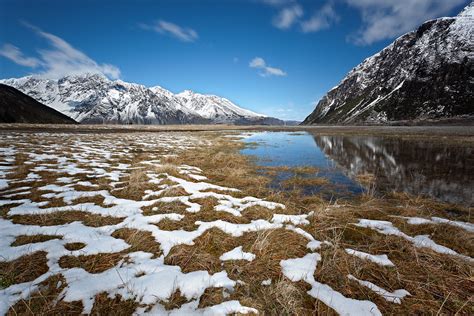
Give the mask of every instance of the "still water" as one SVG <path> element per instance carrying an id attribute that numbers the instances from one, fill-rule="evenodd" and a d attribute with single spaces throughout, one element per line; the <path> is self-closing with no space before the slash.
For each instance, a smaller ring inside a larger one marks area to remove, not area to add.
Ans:
<path id="1" fill-rule="evenodd" d="M 313 166 L 320 170 L 318 177 L 326 177 L 331 184 L 305 189 L 306 194 L 321 193 L 326 196 L 343 197 L 353 194 L 359 194 L 370 188 L 357 182 L 357 175 L 370 174 L 375 175 L 375 182 L 371 187 L 378 194 L 394 191 L 429 196 L 442 201 L 467 205 L 474 205 L 474 148 L 452 143 L 427 141 L 423 139 L 371 136 L 349 136 L 343 135 L 331 136 L 298 132 L 260 132 L 247 137 L 244 141 L 253 145 L 242 150 L 243 154 L 256 156 L 259 166 Z M 291 176 L 291 173 L 280 172 L 271 185 L 277 189 L 280 182 Z"/>

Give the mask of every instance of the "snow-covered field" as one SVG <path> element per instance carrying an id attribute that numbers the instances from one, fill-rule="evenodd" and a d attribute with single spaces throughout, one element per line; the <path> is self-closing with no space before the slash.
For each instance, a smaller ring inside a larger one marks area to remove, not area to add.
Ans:
<path id="1" fill-rule="evenodd" d="M 222 262 L 221 271 L 198 270 L 186 272 L 182 266 L 170 264 L 167 257 L 179 246 L 191 246 L 207 232 L 216 228 L 237 241 L 252 233 L 262 236 L 265 231 L 284 230 L 306 241 L 306 255 L 279 259 L 279 278 L 264 278 L 258 283 L 263 290 L 285 279 L 295 283 L 305 283 L 308 287 L 307 296 L 318 300 L 342 315 L 381 315 L 381 309 L 372 300 L 353 297 L 315 279 L 315 273 L 322 264 L 321 249 L 335 247 L 333 241 L 317 239 L 306 229 L 315 213 L 288 214 L 286 205 L 269 200 L 243 194 L 240 189 L 215 184 L 200 167 L 184 164 L 171 164 L 168 159 L 193 150 L 213 146 L 213 141 L 196 133 L 157 133 L 75 134 L 23 133 L 2 133 L 0 142 L 0 264 L 19 262 L 38 252 L 45 260 L 46 268 L 32 277 L 19 283 L 0 272 L 0 314 L 5 314 L 43 289 L 47 280 L 60 275 L 56 295 L 48 304 L 80 302 L 83 313 L 92 313 L 98 294 L 134 302 L 134 314 L 176 315 L 192 314 L 211 315 L 261 313 L 260 305 L 248 304 L 234 295 L 236 288 L 247 282 L 238 278 L 238 272 L 229 271 L 227 263 L 236 261 L 251 264 L 259 259 L 259 250 L 237 242 L 228 249 L 217 249 L 217 258 Z M 390 222 L 359 218 L 353 225 L 370 229 L 380 234 L 398 236 L 419 248 L 424 248 L 471 263 L 470 257 L 438 244 L 425 235 L 410 236 L 400 231 Z M 402 304 L 412 294 L 404 288 L 388 289 L 348 273 L 344 278 L 367 289 L 390 304 Z M 398 267 L 387 254 L 372 253 L 346 248 L 343 253 L 394 272 Z M 67 265 L 65 259 L 80 258 L 117 254 L 118 259 L 104 269 L 95 270 L 79 264 Z M 150 234 L 159 249 L 139 249 L 117 232 L 132 231 Z M 446 224 L 471 233 L 473 224 L 439 218 L 404 218 L 409 225 Z M 203 211 L 205 199 L 215 201 L 212 210 L 216 220 L 195 220 L 190 228 L 185 225 Z M 41 221 L 50 216 L 64 217 L 72 212 L 80 213 L 77 219 L 54 224 L 41 225 Z M 263 209 L 272 214 L 244 222 L 238 220 L 251 208 Z M 203 305 L 203 297 L 209 289 L 218 289 L 221 300 Z M 170 308 L 167 304 L 178 292 L 184 302 Z M 172 224 L 172 230 L 163 226 L 164 222 Z M 37 240 L 32 236 L 49 236 Z"/>

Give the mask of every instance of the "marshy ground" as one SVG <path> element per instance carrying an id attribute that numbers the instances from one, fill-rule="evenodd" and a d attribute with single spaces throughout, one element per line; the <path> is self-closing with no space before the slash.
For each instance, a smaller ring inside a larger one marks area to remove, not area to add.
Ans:
<path id="1" fill-rule="evenodd" d="M 110 314 L 190 314 L 258 313 L 267 315 L 284 314 L 473 314 L 474 221 L 468 206 L 446 204 L 429 199 L 395 192 L 379 197 L 367 194 L 349 199 L 328 201 L 317 195 L 303 195 L 303 188 L 308 185 L 323 186 L 327 183 L 310 167 L 286 168 L 295 175 L 285 183 L 286 190 L 272 190 L 269 185 L 277 168 L 257 166 L 251 158 L 238 152 L 246 145 L 238 139 L 240 132 L 225 127 L 221 130 L 133 130 L 111 130 L 93 127 L 66 129 L 55 127 L 43 132 L 31 126 L 0 131 L 0 314 Z M 457 135 L 446 133 L 455 141 L 472 143 L 472 136 L 461 128 Z M 373 179 L 368 175 L 359 180 L 369 187 Z M 428 132 L 423 137 L 435 137 Z"/>

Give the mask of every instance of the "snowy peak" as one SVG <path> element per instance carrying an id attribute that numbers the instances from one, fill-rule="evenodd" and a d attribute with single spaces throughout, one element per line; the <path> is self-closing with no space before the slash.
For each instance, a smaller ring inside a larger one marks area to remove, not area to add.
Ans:
<path id="1" fill-rule="evenodd" d="M 265 116 L 240 108 L 227 99 L 212 95 L 203 95 L 187 90 L 177 95 L 159 86 L 149 88 L 143 85 L 117 80 L 113 81 L 100 74 L 78 74 L 64 77 L 58 80 L 53 80 L 31 76 L 15 79 L 5 79 L 0 82 L 13 87 L 32 97 L 38 101 L 49 106 L 79 122 L 86 123 L 147 124 L 182 124 L 205 123 L 252 124 L 258 124 L 265 123 Z M 283 124 L 279 120 L 268 118 L 272 124 Z"/>
<path id="2" fill-rule="evenodd" d="M 214 95 L 205 95 L 188 90 L 186 90 L 176 95 L 181 101 L 184 106 L 195 111 L 200 115 L 208 119 L 214 120 L 220 123 L 232 122 L 233 120 L 243 118 L 264 118 L 265 116 L 239 107 L 227 99 Z"/>
<path id="3" fill-rule="evenodd" d="M 419 28 L 400 37 L 380 52 L 368 58 L 349 72 L 347 76 L 321 99 L 315 109 L 302 124 L 317 124 L 388 123 L 394 121 L 406 121 L 422 119 L 440 119 L 474 114 L 474 84 L 472 79 L 474 75 L 474 5 L 470 4 L 458 16 L 450 18 L 441 18 L 425 22 Z"/>
<path id="4" fill-rule="evenodd" d="M 472 3 L 468 5 L 458 14 L 458 17 L 467 17 L 474 18 L 474 2 L 470 2 Z"/>

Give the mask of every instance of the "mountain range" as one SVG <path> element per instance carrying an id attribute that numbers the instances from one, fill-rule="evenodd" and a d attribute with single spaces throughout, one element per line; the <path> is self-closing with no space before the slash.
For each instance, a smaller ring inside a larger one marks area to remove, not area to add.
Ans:
<path id="1" fill-rule="evenodd" d="M 401 121 L 426 120 L 437 120 L 445 118 L 463 118 L 474 115 L 474 3 L 470 3 L 457 17 L 448 17 L 427 21 L 417 29 L 400 37 L 383 50 L 369 58 L 350 71 L 346 77 L 320 100 L 315 109 L 303 122 L 304 125 L 317 124 L 388 124 Z"/>
<path id="2" fill-rule="evenodd" d="M 227 99 L 218 96 L 201 94 L 187 90 L 179 94 L 175 94 L 159 86 L 149 88 L 143 85 L 116 80 L 112 81 L 100 74 L 81 74 L 68 76 L 55 80 L 32 76 L 0 80 L 0 83 L 11 86 L 30 96 L 36 100 L 68 116 L 78 122 L 94 124 L 100 123 L 111 124 L 215 124 L 264 125 L 283 125 L 285 121 L 252 112 L 239 107 Z"/>
<path id="3" fill-rule="evenodd" d="M 73 119 L 45 105 L 40 103 L 27 95 L 8 85 L 0 84 L 0 122 L 5 123 L 27 123 L 60 124 L 72 124 L 76 123 Z"/>

